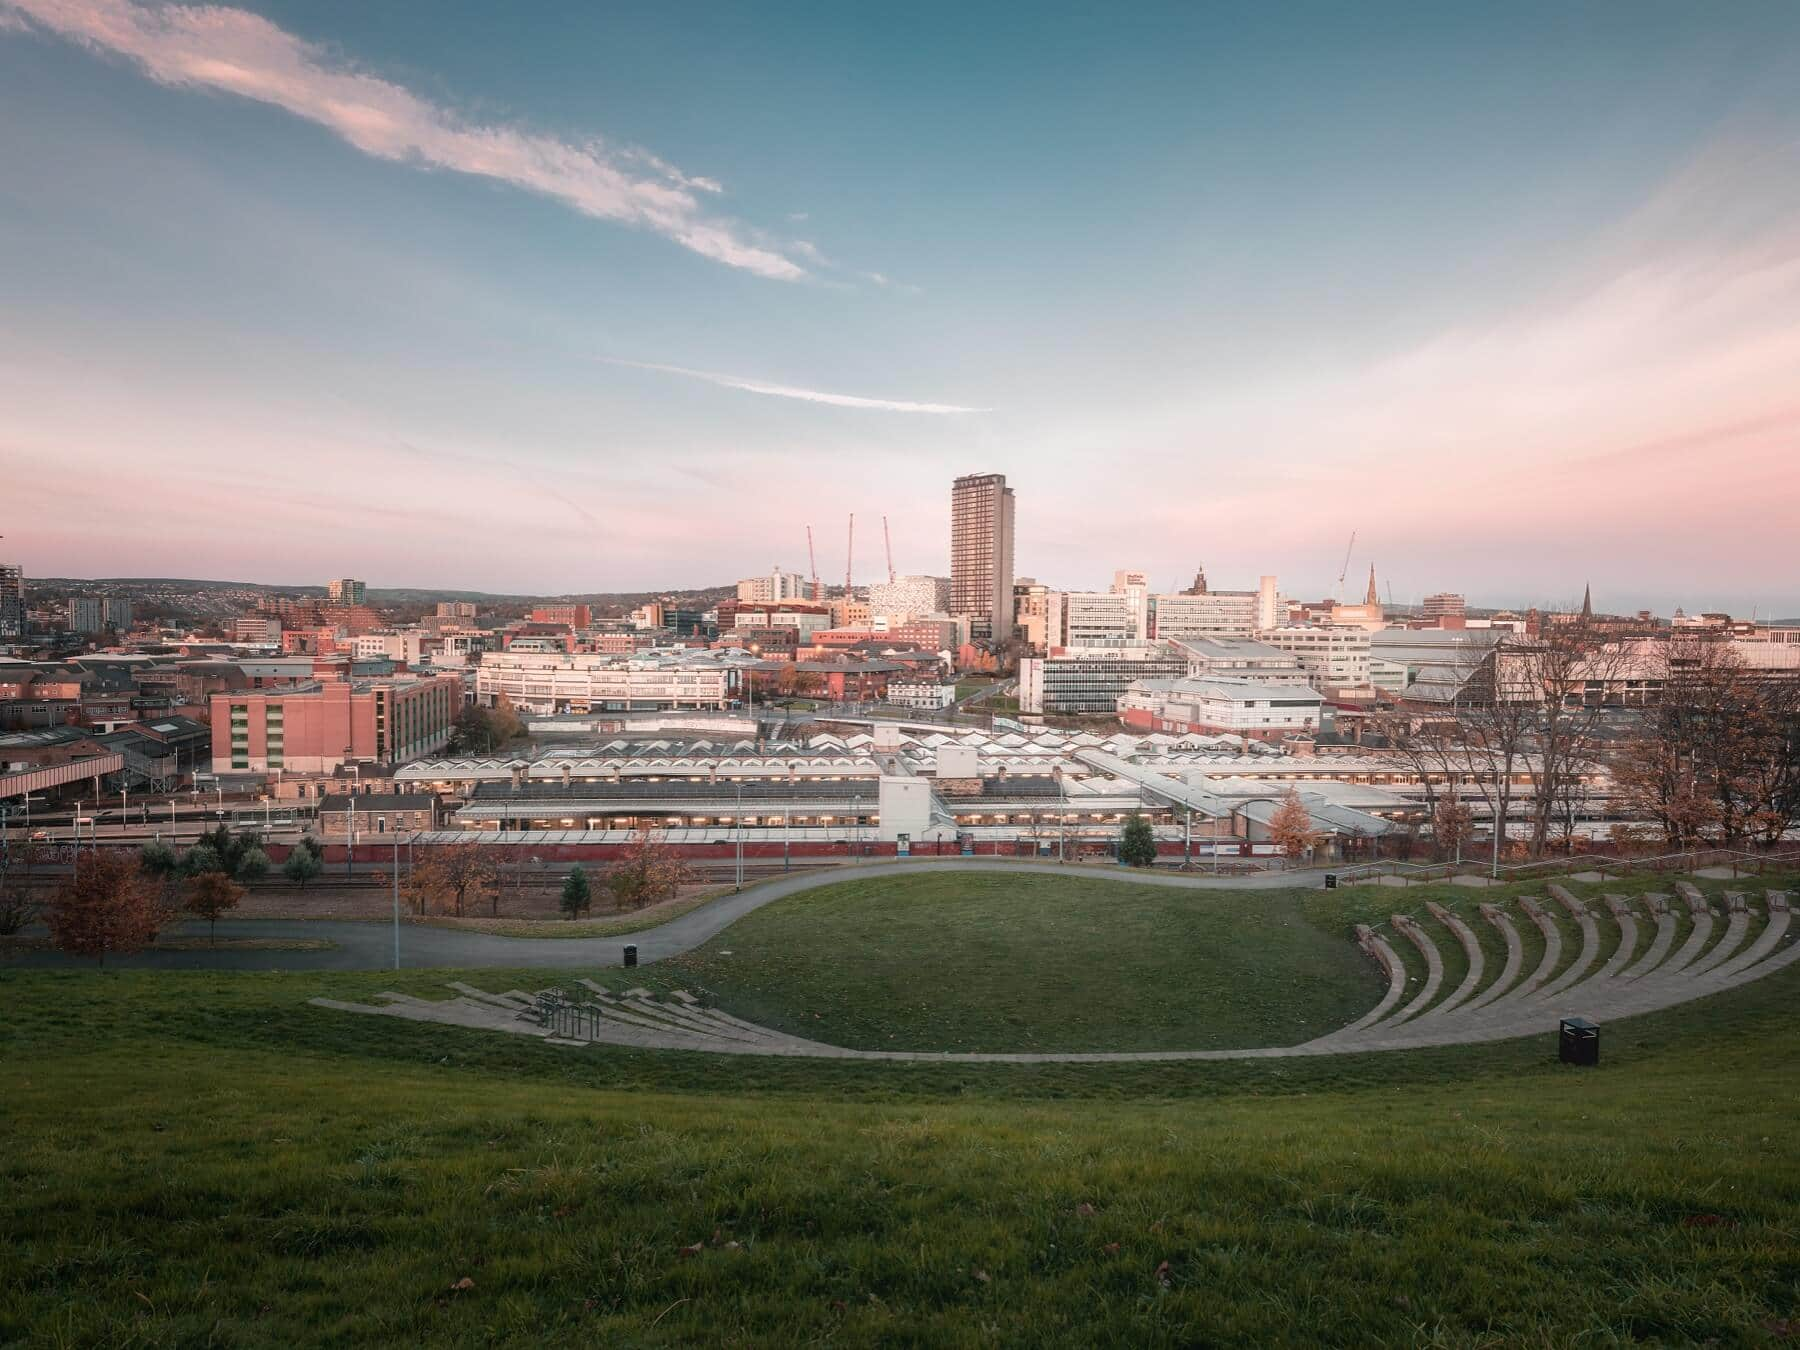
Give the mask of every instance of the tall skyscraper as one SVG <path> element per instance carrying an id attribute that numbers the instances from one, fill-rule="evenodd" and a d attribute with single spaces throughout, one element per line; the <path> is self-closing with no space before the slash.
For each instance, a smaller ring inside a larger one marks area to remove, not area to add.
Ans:
<path id="1" fill-rule="evenodd" d="M 1002 474 L 973 474 L 954 479 L 951 506 L 951 614 L 969 616 L 978 630 L 985 623 L 987 635 L 1000 642 L 1010 638 L 1013 623 L 1014 495 Z"/>
<path id="2" fill-rule="evenodd" d="M 17 637 L 22 635 L 24 630 L 24 591 L 22 565 L 10 563 L 0 563 L 0 637 Z"/>
<path id="3" fill-rule="evenodd" d="M 348 578 L 330 580 L 327 585 L 329 603 L 336 605 L 363 605 L 365 601 L 365 585 L 363 581 Z"/>

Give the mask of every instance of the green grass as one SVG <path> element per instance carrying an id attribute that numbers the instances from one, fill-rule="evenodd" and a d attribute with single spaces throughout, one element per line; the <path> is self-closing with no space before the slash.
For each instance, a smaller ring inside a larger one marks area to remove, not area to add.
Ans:
<path id="1" fill-rule="evenodd" d="M 1383 985 L 1376 969 L 1346 938 L 1347 925 L 1306 915 L 1306 892 L 1185 891 L 1080 876 L 959 873 L 858 880 L 801 893 L 756 911 L 695 952 L 658 965 L 658 974 L 714 999 L 740 1016 L 825 1042 L 867 1049 L 950 1050 L 1065 1050 L 1196 1049 L 1293 1044 L 1347 1023 L 1378 1001 Z"/>
<path id="2" fill-rule="evenodd" d="M 648 912 L 579 920 L 550 919 L 480 918 L 451 919 L 440 916 L 414 917 L 409 922 L 466 932 L 478 932 L 513 938 L 556 939 L 609 937 L 637 932 L 664 924 L 733 891 L 729 884 L 713 887 L 693 896 L 659 905 Z"/>
<path id="3" fill-rule="evenodd" d="M 1800 1085 L 1789 1021 L 1800 969 L 1726 996 L 1608 1029 L 1605 1066 L 1581 1073 L 1548 1062 L 1548 1042 L 1372 1057 L 1280 1078 L 1255 1065 L 1171 1066 L 1124 1076 L 1139 1100 L 1117 1101 L 1113 1069 L 913 1071 L 890 1065 L 807 1065 L 779 1086 L 739 1059 L 579 1050 L 305 1008 L 310 992 L 371 993 L 395 976 L 189 975 L 8 972 L 0 977 L 8 1019 L 0 1029 L 0 1270 L 0 1341 L 51 1344 L 802 1344 L 820 1341 L 1083 1346 L 1332 1340 L 1344 1343 L 1752 1342 L 1800 1309 L 1800 1164 L 1790 1143 Z M 887 1081 L 861 1102 L 852 1086 Z"/>
<path id="4" fill-rule="evenodd" d="M 909 1344 L 993 1345 L 1764 1343 L 1800 1318 L 1800 1057 L 1792 1053 L 1800 964 L 1727 994 L 1604 1027 L 1602 1067 L 1575 1071 L 1554 1063 L 1552 1038 L 1309 1060 L 1129 1065 L 1002 1065 L 805 1061 L 549 1046 L 531 1039 L 314 1009 L 311 996 L 364 999 L 385 988 L 441 997 L 452 978 L 493 989 L 567 983 L 571 972 L 190 973 L 4 969 L 0 983 L 0 1344 L 466 1345 Z M 1065 893 L 1018 892 L 1036 924 L 1011 957 L 1056 967 L 1063 938 L 1103 903 L 1171 949 L 1201 932 L 1215 951 L 1129 957 L 1116 979 L 1146 981 L 1181 963 L 1188 997 L 1206 1001 L 1204 971 L 1246 960 L 1273 972 L 1398 910 L 1424 918 L 1425 889 L 1235 894 L 1253 920 L 1189 910 L 1181 893 L 1059 877 Z M 857 923 L 895 940 L 940 928 L 969 879 L 905 901 L 824 896 L 826 908 L 761 911 L 876 978 L 901 957 L 841 945 Z M 1317 993 L 1293 987 L 1273 1015 L 1227 996 L 1240 1037 L 1314 1007 Z M 1070 1035 L 1082 1025 L 1014 973 L 996 990 Z M 594 974 L 616 987 L 690 985 L 690 973 L 664 965 Z M 1444 887 L 1440 898 L 1461 914 L 1498 895 Z M 1360 956 L 1351 983 L 1360 1012 L 1373 981 Z M 1168 1005 L 1196 1036 L 1205 1015 Z M 998 1014 L 970 1031 L 1018 1032 Z M 811 955 L 791 976 L 825 978 Z"/>

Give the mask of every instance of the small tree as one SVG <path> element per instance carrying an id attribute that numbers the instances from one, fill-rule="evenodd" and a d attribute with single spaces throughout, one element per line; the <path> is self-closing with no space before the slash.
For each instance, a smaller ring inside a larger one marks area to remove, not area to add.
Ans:
<path id="1" fill-rule="evenodd" d="M 1289 861 L 1305 858 L 1318 843 L 1319 836 L 1312 826 L 1311 816 L 1296 790 L 1290 788 L 1271 820 L 1270 831 L 1271 837 Z"/>
<path id="2" fill-rule="evenodd" d="M 656 835 L 646 831 L 636 836 L 627 844 L 619 862 L 610 873 L 606 884 L 621 909 L 639 909 L 672 898 L 689 879 L 689 873 L 681 859 L 668 844 Z"/>
<path id="3" fill-rule="evenodd" d="M 189 876 L 212 872 L 221 873 L 225 871 L 225 864 L 214 848 L 208 843 L 196 843 L 182 857 L 181 864 L 183 872 Z"/>
<path id="4" fill-rule="evenodd" d="M 0 935 L 16 934 L 35 918 L 42 908 L 31 888 L 31 876 L 35 871 L 38 858 L 38 846 L 35 842 L 27 841 L 14 849 L 0 850 Z"/>
<path id="5" fill-rule="evenodd" d="M 236 907 L 245 895 L 245 888 L 239 885 L 221 872 L 209 871 L 194 876 L 188 881 L 183 906 L 188 912 L 209 921 L 209 943 L 216 943 L 216 921 L 220 914 Z"/>
<path id="6" fill-rule="evenodd" d="M 282 872 L 284 876 L 304 889 L 308 882 L 318 877 L 323 872 L 323 862 L 317 853 L 304 845 L 308 842 L 303 840 L 291 850 L 282 867 Z"/>
<path id="7" fill-rule="evenodd" d="M 150 876 L 160 879 L 168 878 L 180 870 L 181 865 L 179 857 L 171 844 L 158 840 L 141 847 L 139 858 L 140 867 Z"/>
<path id="8" fill-rule="evenodd" d="M 569 871 L 562 886 L 560 906 L 565 918 L 573 920 L 587 911 L 591 904 L 591 888 L 586 871 L 577 863 Z"/>
<path id="9" fill-rule="evenodd" d="M 234 875 L 239 881 L 248 882 L 260 880 L 267 875 L 271 865 L 268 854 L 258 845 L 250 845 L 240 857 Z"/>
<path id="10" fill-rule="evenodd" d="M 1462 849 L 1469 843 L 1473 832 L 1473 814 L 1469 807 L 1455 798 L 1446 797 L 1439 801 L 1433 815 L 1433 836 L 1441 856 L 1460 858 Z"/>
<path id="11" fill-rule="evenodd" d="M 96 958 L 103 967 L 106 954 L 135 952 L 154 940 L 161 922 L 152 888 L 131 858 L 109 854 L 99 854 L 82 861 L 75 875 L 60 886 L 44 914 L 54 946 L 65 953 Z"/>
<path id="12" fill-rule="evenodd" d="M 1133 810 L 1124 823 L 1121 834 L 1119 855 L 1121 862 L 1132 867 L 1145 867 L 1154 865 L 1157 854 L 1156 842 L 1150 822 L 1139 812 Z"/>

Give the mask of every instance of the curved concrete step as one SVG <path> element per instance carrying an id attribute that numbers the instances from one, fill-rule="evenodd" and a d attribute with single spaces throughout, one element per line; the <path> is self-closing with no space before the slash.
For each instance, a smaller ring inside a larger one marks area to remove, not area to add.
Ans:
<path id="1" fill-rule="evenodd" d="M 1617 977 L 1635 955 L 1638 938 L 1636 919 L 1625 897 L 1607 893 L 1603 899 L 1618 930 L 1620 939 L 1617 949 L 1597 974 L 1596 979 L 1609 980 Z"/>
<path id="2" fill-rule="evenodd" d="M 1766 922 L 1762 931 L 1744 951 L 1715 968 L 1711 973 L 1715 979 L 1729 980 L 1759 964 L 1774 951 L 1788 931 L 1791 915 L 1784 897 L 1778 892 L 1769 892 Z"/>
<path id="3" fill-rule="evenodd" d="M 1387 1026 L 1397 1026 L 1419 1015 L 1431 1003 L 1442 983 L 1444 971 L 1442 957 L 1433 940 L 1409 915 L 1394 914 L 1391 919 L 1394 928 L 1409 940 L 1420 953 L 1426 964 L 1426 980 L 1414 997 L 1388 1019 Z"/>
<path id="4" fill-rule="evenodd" d="M 1474 999 L 1459 1010 L 1460 1015 L 1471 1013 L 1494 1002 L 1510 990 L 1518 978 L 1523 960 L 1522 943 L 1510 917 L 1496 905 L 1483 902 L 1479 908 L 1482 917 L 1500 933 L 1506 947 L 1506 956 L 1500 973 L 1491 984 Z"/>
<path id="5" fill-rule="evenodd" d="M 1535 899 L 1521 897 L 1520 904 L 1542 934 L 1545 946 L 1544 953 L 1537 968 L 1519 992 L 1524 995 L 1538 990 L 1548 982 L 1560 961 L 1562 946 L 1560 929 Z"/>
<path id="6" fill-rule="evenodd" d="M 1748 936 L 1751 918 L 1742 896 L 1737 896 L 1737 903 L 1731 908 L 1723 936 L 1693 964 L 1686 974 L 1691 978 L 1699 978 L 1727 962 L 1742 946 Z"/>
<path id="7" fill-rule="evenodd" d="M 1655 973 L 1655 978 L 1666 978 L 1678 975 L 1694 962 L 1706 945 L 1712 933 L 1713 921 L 1710 912 L 1703 907 L 1693 913 L 1693 926 L 1686 941 Z"/>
<path id="8" fill-rule="evenodd" d="M 1621 973 L 1620 979 L 1637 980 L 1651 974 L 1660 966 L 1672 946 L 1678 927 L 1676 918 L 1669 906 L 1668 897 L 1654 892 L 1643 897 L 1656 924 L 1656 931 L 1649 947 L 1641 958 Z"/>
<path id="9" fill-rule="evenodd" d="M 1436 1008 L 1429 1011 L 1425 1016 L 1442 1016 L 1450 1013 L 1469 999 L 1480 985 L 1485 963 L 1484 954 L 1476 937 L 1462 919 L 1437 902 L 1428 902 L 1426 909 L 1456 937 L 1465 954 L 1467 971 L 1457 988 Z"/>
<path id="10" fill-rule="evenodd" d="M 1388 988 L 1377 1005 L 1354 1022 L 1307 1043 L 1315 1045 L 1351 1036 L 1380 1021 L 1396 1006 L 1404 995 L 1407 981 L 1404 964 L 1385 940 L 1367 925 L 1359 924 L 1355 928 L 1356 940 L 1363 951 L 1377 962 L 1389 979 Z"/>
<path id="11" fill-rule="evenodd" d="M 1561 974 L 1536 992 L 1539 1000 L 1554 998 L 1581 981 L 1598 958 L 1600 949 L 1598 925 L 1592 913 L 1562 887 L 1551 887 L 1552 892 L 1576 920 L 1582 937 L 1581 946 L 1574 962 Z"/>

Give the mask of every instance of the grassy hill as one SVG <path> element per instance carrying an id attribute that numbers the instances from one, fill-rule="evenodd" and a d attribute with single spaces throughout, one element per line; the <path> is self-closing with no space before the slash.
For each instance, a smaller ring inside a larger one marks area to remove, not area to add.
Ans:
<path id="1" fill-rule="evenodd" d="M 1799 1059 L 1791 1051 L 1800 965 L 1725 995 L 1608 1026 L 1599 1070 L 1558 1066 L 1550 1039 L 1316 1060 L 1128 1065 L 953 1065 L 781 1060 L 550 1046 L 535 1040 L 318 1010 L 308 997 L 440 992 L 455 973 L 252 975 L 0 970 L 0 1343 L 773 1344 L 1165 1345 L 1331 1341 L 1342 1343 L 1772 1342 L 1800 1326 Z M 1101 996 L 1075 968 L 1033 993 L 1030 963 L 1065 945 L 1112 941 L 1097 953 L 1122 1009 L 1178 960 L 1129 954 L 1134 927 L 1176 943 L 1212 935 L 1217 973 L 1321 961 L 1348 922 L 1418 905 L 1415 894 L 1369 890 L 1235 899 L 1258 918 L 1170 910 L 1117 886 L 1117 938 L 1098 937 L 1078 889 L 988 901 L 1054 912 L 1037 934 L 968 958 L 1020 965 L 993 985 L 1004 1011 L 937 1009 L 908 1035 L 963 1017 L 970 1037 L 1078 1025 L 1054 1003 Z M 688 970 L 650 966 L 632 978 L 675 985 L 740 957 L 729 1007 L 763 987 L 769 1010 L 798 1017 L 832 988 L 824 951 L 902 1025 L 906 1000 L 881 991 L 911 968 L 936 1000 L 965 972 L 935 966 L 971 925 L 940 893 L 851 901 L 819 891 L 734 926 Z M 1292 987 L 1282 1017 L 1326 1017 L 1330 996 Z M 538 987 L 543 974 L 485 971 L 467 977 L 486 988 Z M 1225 1001 L 1237 1035 L 1261 1034 L 1259 1013 Z M 847 1021 L 832 1030 L 876 1036 L 880 1025 Z"/>

